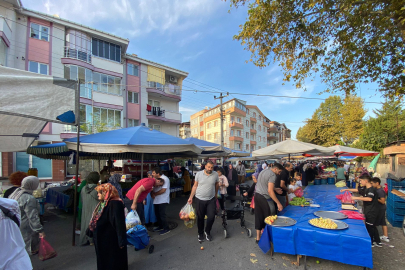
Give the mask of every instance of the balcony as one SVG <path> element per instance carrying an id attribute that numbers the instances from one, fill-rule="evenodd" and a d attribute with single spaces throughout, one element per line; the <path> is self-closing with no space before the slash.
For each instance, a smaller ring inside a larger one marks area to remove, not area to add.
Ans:
<path id="1" fill-rule="evenodd" d="M 90 64 L 92 63 L 92 59 L 91 52 L 87 51 L 88 52 L 84 51 L 69 47 L 70 46 L 65 46 L 64 49 L 64 57 L 67 58 L 76 59 L 87 63 Z"/>
<path id="2" fill-rule="evenodd" d="M 256 145 L 258 143 L 255 141 L 250 141 L 251 146 L 252 145 Z"/>
<path id="3" fill-rule="evenodd" d="M 269 134 L 267 134 L 267 139 L 273 141 L 278 139 L 278 136 L 274 136 Z"/>
<path id="4" fill-rule="evenodd" d="M 246 117 L 246 112 L 240 109 L 235 107 L 232 107 L 228 109 L 225 109 L 225 114 L 229 114 L 241 116 Z"/>
<path id="5" fill-rule="evenodd" d="M 257 119 L 254 117 L 250 117 L 251 122 L 257 122 Z"/>
<path id="6" fill-rule="evenodd" d="M 258 132 L 254 129 L 250 129 L 250 133 L 255 133 L 256 134 Z"/>
<path id="7" fill-rule="evenodd" d="M 268 128 L 270 128 L 270 123 L 269 123 L 265 121 L 263 122 L 263 126 L 264 126 Z"/>
<path id="8" fill-rule="evenodd" d="M 181 87 L 176 85 L 171 84 L 167 84 L 163 85 L 159 83 L 150 81 L 148 81 L 147 90 L 148 93 L 160 95 L 164 97 L 165 97 L 173 99 L 181 100 Z"/>
<path id="9" fill-rule="evenodd" d="M 271 133 L 277 133 L 280 131 L 275 127 L 271 127 L 267 130 Z"/>
<path id="10" fill-rule="evenodd" d="M 1 37 L 6 41 L 4 42 L 9 43 L 5 45 L 9 46 L 10 44 L 9 38 L 10 40 L 12 34 L 11 29 L 5 17 L 4 17 L 0 15 L 0 33 L 3 33 L 0 35 L 0 39 Z"/>
<path id="11" fill-rule="evenodd" d="M 166 110 L 162 110 L 161 107 L 149 107 L 152 109 L 149 111 L 147 111 L 147 116 L 146 116 L 149 121 L 160 122 L 165 122 L 179 124 L 181 123 L 181 115 L 180 113 Z"/>
<path id="12" fill-rule="evenodd" d="M 229 125 L 230 128 L 236 128 L 243 129 L 243 124 L 236 122 L 231 122 Z"/>
<path id="13" fill-rule="evenodd" d="M 239 141 L 243 142 L 243 138 L 238 136 L 233 136 L 229 137 L 229 140 L 232 141 Z"/>

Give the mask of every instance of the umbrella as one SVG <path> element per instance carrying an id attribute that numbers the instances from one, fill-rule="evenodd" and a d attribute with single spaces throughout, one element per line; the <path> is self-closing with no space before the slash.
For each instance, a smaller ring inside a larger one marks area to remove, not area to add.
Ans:
<path id="1" fill-rule="evenodd" d="M 348 147 L 347 146 L 335 145 L 327 148 L 334 150 L 334 155 L 339 156 L 363 156 L 361 157 L 368 156 L 376 156 L 380 153 L 371 151 L 360 149 Z"/>
<path id="2" fill-rule="evenodd" d="M 369 169 L 372 169 L 373 172 L 376 172 L 376 168 L 378 160 L 380 156 L 380 154 L 378 154 L 372 161 L 369 166 Z"/>
<path id="3" fill-rule="evenodd" d="M 292 140 L 287 140 L 280 142 L 258 150 L 253 151 L 252 154 L 253 157 L 277 156 L 301 155 L 305 153 L 307 154 L 324 156 L 333 155 L 334 151 L 328 148 L 308 143 Z"/>

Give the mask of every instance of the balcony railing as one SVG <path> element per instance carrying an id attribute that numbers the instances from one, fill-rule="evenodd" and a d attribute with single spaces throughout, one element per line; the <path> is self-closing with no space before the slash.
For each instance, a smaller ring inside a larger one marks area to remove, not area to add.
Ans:
<path id="1" fill-rule="evenodd" d="M 91 64 L 91 60 L 92 60 L 91 56 L 91 52 L 87 52 L 73 48 L 68 47 L 70 46 L 65 46 L 64 49 L 64 57 L 69 58 L 80 60 L 85 62 Z"/>
<path id="2" fill-rule="evenodd" d="M 176 95 L 181 96 L 181 87 L 177 85 L 169 84 L 162 85 L 162 84 L 156 82 L 148 81 L 148 88 L 154 88 L 163 92 L 167 94 Z"/>
<path id="3" fill-rule="evenodd" d="M 165 117 L 165 110 L 162 110 L 161 107 L 151 107 L 151 110 L 147 112 L 147 115 L 152 115 L 156 116 Z"/>
<path id="4" fill-rule="evenodd" d="M 238 122 L 232 121 L 231 121 L 229 125 L 229 127 L 234 128 L 238 128 L 243 129 L 243 124 Z"/>

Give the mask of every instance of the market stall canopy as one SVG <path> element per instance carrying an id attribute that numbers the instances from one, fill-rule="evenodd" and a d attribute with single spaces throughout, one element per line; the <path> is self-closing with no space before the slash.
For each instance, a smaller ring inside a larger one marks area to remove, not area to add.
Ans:
<path id="1" fill-rule="evenodd" d="M 0 66 L 0 91 L 1 95 L 0 104 L 0 152 L 4 152 L 25 151 L 30 144 L 37 138 L 47 123 L 50 122 L 70 124 L 74 124 L 75 121 L 77 82 L 68 80 Z"/>
<path id="2" fill-rule="evenodd" d="M 229 152 L 231 153 L 226 156 L 233 157 L 246 157 L 250 156 L 250 153 L 248 152 L 236 150 L 231 150 L 233 149 L 227 148 L 226 147 L 225 148 L 227 151 L 231 151 Z"/>
<path id="3" fill-rule="evenodd" d="M 198 156 L 203 150 L 192 143 L 156 130 L 151 129 L 144 126 L 138 126 L 136 127 L 124 128 L 80 137 L 80 152 L 108 154 L 123 153 L 141 153 L 158 155 L 162 154 L 179 156 L 181 154 L 188 156 Z M 65 141 L 68 148 L 72 150 L 76 150 L 76 144 L 77 138 L 72 138 Z"/>
<path id="4" fill-rule="evenodd" d="M 298 155 L 306 153 L 312 155 L 319 155 L 323 156 L 324 155 L 328 156 L 329 155 L 333 155 L 334 150 L 324 147 L 308 143 L 292 140 L 287 140 L 280 142 L 258 150 L 253 151 L 252 154 L 253 157 L 274 156 L 281 157 L 279 156 Z"/>
<path id="5" fill-rule="evenodd" d="M 201 153 L 204 154 L 209 154 L 220 153 L 222 152 L 228 154 L 232 151 L 227 150 L 219 144 L 214 143 L 203 140 L 202 140 L 195 138 L 186 138 L 184 140 L 196 145 L 197 146 L 204 149 L 205 150 Z"/>
<path id="6" fill-rule="evenodd" d="M 255 161 L 271 159 L 271 157 L 267 158 L 268 157 L 252 157 L 252 155 L 250 155 L 246 157 L 232 157 L 227 159 L 227 161 Z"/>
<path id="7" fill-rule="evenodd" d="M 363 156 L 361 157 L 368 156 L 376 156 L 380 153 L 371 151 L 360 149 L 348 147 L 347 146 L 335 145 L 327 148 L 334 150 L 334 155 L 339 156 Z"/>

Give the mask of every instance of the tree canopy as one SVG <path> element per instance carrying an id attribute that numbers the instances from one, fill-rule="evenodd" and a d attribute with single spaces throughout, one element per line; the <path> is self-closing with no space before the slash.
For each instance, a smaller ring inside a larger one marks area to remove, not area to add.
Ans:
<path id="1" fill-rule="evenodd" d="M 293 80 L 297 88 L 305 87 L 305 79 L 313 77 L 318 71 L 323 81 L 328 87 L 325 92 L 344 91 L 347 95 L 355 91 L 357 83 L 377 82 L 383 95 L 392 97 L 405 95 L 405 60 L 405 0 L 270 0 L 230 0 L 232 7 L 237 8 L 242 5 L 249 4 L 248 18 L 234 39 L 239 40 L 252 55 L 250 61 L 261 68 L 273 63 L 280 63 L 283 70 L 285 81 Z"/>

